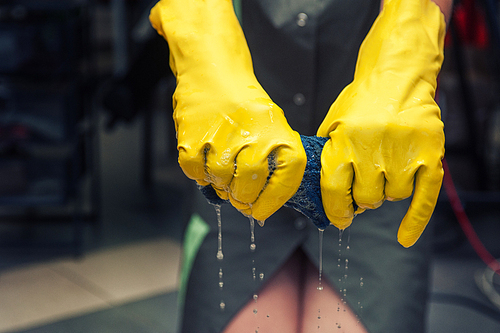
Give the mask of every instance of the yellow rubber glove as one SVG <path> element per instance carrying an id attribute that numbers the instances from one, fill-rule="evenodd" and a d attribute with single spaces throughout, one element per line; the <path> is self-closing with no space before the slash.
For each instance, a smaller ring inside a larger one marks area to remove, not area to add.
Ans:
<path id="1" fill-rule="evenodd" d="M 330 137 L 322 152 L 321 190 L 325 211 L 332 224 L 341 229 L 348 227 L 354 217 L 353 200 L 360 207 L 359 211 L 378 208 L 385 200 L 400 200 L 411 196 L 415 185 L 415 190 L 411 205 L 399 228 L 398 241 L 407 248 L 416 242 L 425 228 L 433 212 L 440 190 L 443 174 L 441 161 L 444 155 L 444 133 L 439 108 L 434 100 L 437 76 L 442 65 L 445 28 L 444 17 L 439 8 L 429 0 L 386 0 L 382 11 L 366 37 L 360 48 L 353 82 L 344 89 L 333 104 L 318 131 L 318 136 Z"/>
<path id="2" fill-rule="evenodd" d="M 187 176 L 203 186 L 211 184 L 222 199 L 229 199 L 234 206 L 245 214 L 250 215 L 262 222 L 281 207 L 298 189 L 305 169 L 306 157 L 299 134 L 291 129 L 285 118 L 283 111 L 272 101 L 255 77 L 250 53 L 243 33 L 234 12 L 231 0 L 161 0 L 151 11 L 150 20 L 154 28 L 167 40 L 170 50 L 170 65 L 177 80 L 177 87 L 173 97 L 175 126 L 178 140 L 179 164 Z"/>

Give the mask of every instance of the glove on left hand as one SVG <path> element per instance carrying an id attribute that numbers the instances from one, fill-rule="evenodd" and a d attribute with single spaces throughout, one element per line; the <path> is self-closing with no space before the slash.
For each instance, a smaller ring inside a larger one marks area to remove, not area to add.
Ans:
<path id="1" fill-rule="evenodd" d="M 330 222 L 342 230 L 350 225 L 354 216 L 353 201 L 362 209 L 373 209 L 378 207 L 386 200 L 399 200 L 411 196 L 415 182 L 415 191 L 411 205 L 399 228 L 398 241 L 405 247 L 413 245 L 420 236 L 432 215 L 440 190 L 443 174 L 441 161 L 444 155 L 444 139 L 443 124 L 440 119 L 440 110 L 434 99 L 436 79 L 442 64 L 445 29 L 444 17 L 439 8 L 431 0 L 386 0 L 383 9 L 361 46 L 353 82 L 344 89 L 333 104 L 318 131 L 318 135 L 332 138 L 324 146 L 321 159 L 322 168 L 321 187 L 323 205 Z"/>

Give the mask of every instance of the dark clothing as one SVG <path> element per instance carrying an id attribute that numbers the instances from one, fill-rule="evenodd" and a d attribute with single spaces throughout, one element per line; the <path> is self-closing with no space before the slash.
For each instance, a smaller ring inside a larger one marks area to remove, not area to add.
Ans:
<path id="1" fill-rule="evenodd" d="M 352 81 L 358 49 L 379 11 L 379 0 L 324 1 L 246 0 L 242 2 L 242 25 L 251 51 L 257 77 L 272 99 L 283 108 L 290 125 L 301 134 L 313 135 L 336 97 L 347 84 Z M 343 233 L 342 260 L 349 258 L 348 272 L 338 267 L 339 249 L 339 230 L 330 226 L 324 232 L 323 275 L 338 290 L 346 288 L 348 303 L 371 333 L 424 332 L 429 258 L 429 232 L 425 232 L 415 246 L 405 250 L 397 241 L 397 230 L 409 204 L 409 200 L 396 203 L 386 202 L 381 208 L 363 213 L 354 219 L 353 224 Z M 222 207 L 223 245 L 224 260 L 220 262 L 216 259 L 217 247 L 217 223 L 214 208 L 208 205 L 201 194 L 196 194 L 197 211 L 210 227 L 196 257 L 188 283 L 183 316 L 182 333 L 220 332 L 257 291 L 297 249 L 301 248 L 314 264 L 318 265 L 318 231 L 313 224 L 291 209 L 283 208 L 269 218 L 263 228 L 256 226 L 255 235 L 257 248 L 255 252 L 250 252 L 250 233 L 249 220 L 229 205 Z M 224 271 L 224 288 L 219 290 L 219 267 Z M 257 274 L 264 273 L 264 280 L 253 279 L 252 266 Z M 218 306 L 222 298 L 226 302 L 224 312 Z M 348 238 L 350 250 L 346 249 Z"/>

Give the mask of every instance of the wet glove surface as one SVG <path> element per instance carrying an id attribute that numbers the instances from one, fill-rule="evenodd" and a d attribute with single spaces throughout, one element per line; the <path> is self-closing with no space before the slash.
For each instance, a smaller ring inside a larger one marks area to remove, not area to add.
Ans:
<path id="1" fill-rule="evenodd" d="M 251 57 L 242 31 L 230 0 L 162 0 L 152 9 L 150 17 L 153 27 L 168 41 L 170 52 L 170 65 L 177 80 L 177 87 L 173 97 L 175 126 L 178 140 L 179 164 L 186 175 L 202 186 L 211 185 L 220 198 L 230 201 L 233 206 L 258 220 L 264 220 L 281 207 L 298 189 L 306 163 L 306 156 L 298 133 L 290 128 L 281 109 L 270 99 L 255 77 Z M 268 164 L 271 155 L 276 164 L 271 175 Z"/>
<path id="2" fill-rule="evenodd" d="M 307 157 L 307 162 L 300 186 L 297 191 L 284 205 L 300 212 L 307 217 L 320 229 L 325 229 L 330 223 L 325 214 L 321 198 L 320 183 L 321 162 L 320 158 L 323 147 L 328 138 L 312 136 L 301 136 L 302 143 L 304 147 Z M 214 205 L 220 205 L 229 202 L 219 197 L 211 186 L 200 186 L 200 190 L 204 195 L 208 202 Z M 273 161 L 269 163 L 272 169 Z"/>
<path id="3" fill-rule="evenodd" d="M 440 190 L 443 174 L 441 161 L 444 155 L 444 139 L 443 124 L 440 119 L 440 110 L 434 99 L 436 79 L 442 65 L 445 28 L 444 17 L 439 8 L 429 0 L 386 0 L 382 11 L 371 28 L 360 48 L 353 82 L 346 87 L 332 105 L 316 135 L 331 138 L 324 147 L 321 158 L 322 169 L 321 178 L 321 189 L 325 211 L 332 224 L 343 230 L 351 224 L 355 211 L 354 202 L 360 207 L 359 211 L 378 208 L 385 200 L 399 200 L 410 197 L 415 186 L 411 205 L 399 228 L 398 241 L 405 247 L 413 245 L 424 230 L 433 212 Z"/>

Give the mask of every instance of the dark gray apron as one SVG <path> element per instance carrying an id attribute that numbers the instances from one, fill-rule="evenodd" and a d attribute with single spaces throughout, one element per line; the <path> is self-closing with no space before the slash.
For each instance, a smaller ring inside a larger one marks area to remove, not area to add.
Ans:
<path id="1" fill-rule="evenodd" d="M 305 135 L 313 135 L 337 95 L 352 79 L 359 46 L 378 13 L 380 1 L 360 0 L 244 0 L 237 8 L 253 58 L 256 75 L 273 100 L 282 107 L 292 128 Z M 249 221 L 229 205 L 222 208 L 224 258 L 221 264 L 217 259 L 217 225 L 215 211 L 197 191 L 194 200 L 197 214 L 188 226 L 184 244 L 185 251 L 182 284 L 180 294 L 182 317 L 182 333 L 221 332 L 231 319 L 272 275 L 298 248 L 302 249 L 313 263 L 318 264 L 318 231 L 313 224 L 294 211 L 284 207 L 267 220 L 263 228 L 256 226 L 255 232 L 257 248 L 255 252 L 250 252 L 250 232 Z M 399 224 L 409 206 L 409 200 L 396 203 L 386 202 L 381 208 L 363 213 L 354 219 L 353 225 L 343 233 L 343 255 L 349 259 L 348 278 L 337 285 L 344 274 L 344 266 L 338 267 L 339 231 L 333 227 L 327 228 L 324 234 L 323 265 L 324 277 L 339 289 L 347 288 L 347 299 L 353 311 L 359 316 L 370 333 L 424 332 L 428 280 L 430 232 L 426 231 L 414 247 L 407 250 L 397 243 L 396 237 Z M 224 273 L 224 288 L 219 290 L 219 270 L 221 265 Z M 264 279 L 253 280 L 252 267 L 257 274 L 264 273 Z M 219 304 L 222 299 L 225 303 L 225 310 L 221 311 Z M 345 247 L 348 235 L 350 248 L 347 253 Z"/>

